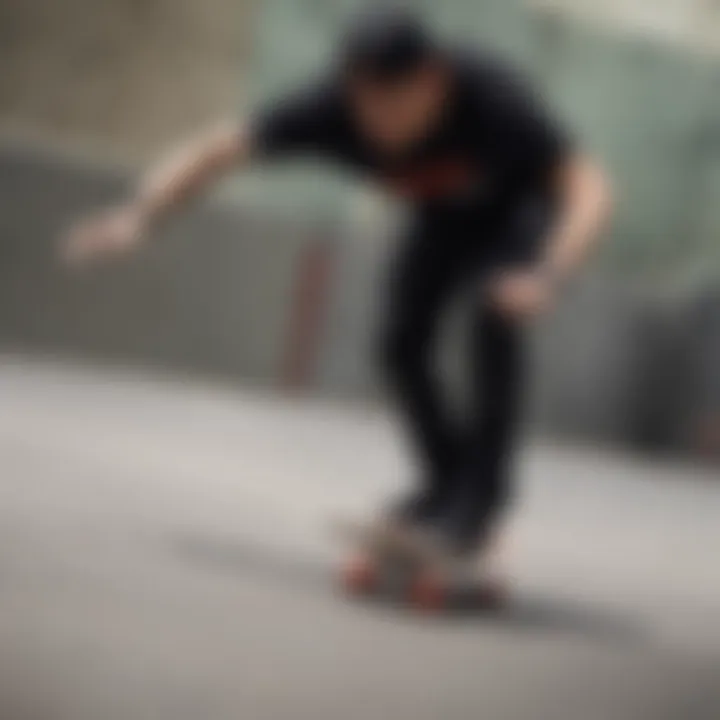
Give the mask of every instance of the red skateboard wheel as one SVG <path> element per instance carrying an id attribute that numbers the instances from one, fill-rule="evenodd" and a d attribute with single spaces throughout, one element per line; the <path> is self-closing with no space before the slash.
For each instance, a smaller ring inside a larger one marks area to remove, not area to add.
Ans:
<path id="1" fill-rule="evenodd" d="M 410 602 L 413 607 L 424 612 L 438 612 L 443 610 L 447 607 L 448 601 L 448 592 L 441 579 L 432 575 L 419 575 L 411 585 L 409 596 Z"/>
<path id="2" fill-rule="evenodd" d="M 355 595 L 363 595 L 372 593 L 377 589 L 379 582 L 379 575 L 378 570 L 372 561 L 364 557 L 360 557 L 351 560 L 343 569 L 341 579 L 343 587 L 345 591 Z"/>
<path id="3" fill-rule="evenodd" d="M 472 610 L 496 612 L 502 609 L 508 601 L 508 590 L 502 583 L 492 582 L 472 588 L 454 587 L 450 586 L 440 577 L 429 575 L 417 577 L 409 589 L 409 599 L 411 606 L 423 612 L 466 611 Z"/>

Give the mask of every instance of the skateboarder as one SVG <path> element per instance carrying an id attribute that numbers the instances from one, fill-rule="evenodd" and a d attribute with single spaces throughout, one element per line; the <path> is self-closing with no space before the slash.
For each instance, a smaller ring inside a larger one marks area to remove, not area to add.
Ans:
<path id="1" fill-rule="evenodd" d="M 608 184 L 598 165 L 570 140 L 523 81 L 502 60 L 437 42 L 418 17 L 400 8 L 367 11 L 353 20 L 341 43 L 335 63 L 309 85 L 275 101 L 244 122 L 231 121 L 205 133 L 178 150 L 140 181 L 134 193 L 117 207 L 85 220 L 72 230 L 64 250 L 74 263 L 126 251 L 144 242 L 163 218 L 234 168 L 295 156 L 330 160 L 372 180 L 409 203 L 413 215 L 392 265 L 379 342 L 379 359 L 422 467 L 413 495 L 392 507 L 389 517 L 401 527 L 427 528 L 458 556 L 487 549 L 510 495 L 509 465 L 515 446 L 523 376 L 523 338 L 525 323 L 551 307 L 566 280 L 582 265 L 599 237 L 610 208 Z M 468 290 L 474 316 L 470 346 L 472 413 L 460 423 L 448 412 L 432 358 L 438 325 L 452 296 Z"/>

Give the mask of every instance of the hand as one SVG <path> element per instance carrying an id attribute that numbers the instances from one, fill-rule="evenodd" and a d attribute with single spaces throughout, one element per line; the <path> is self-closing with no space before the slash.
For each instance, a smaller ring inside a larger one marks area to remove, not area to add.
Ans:
<path id="1" fill-rule="evenodd" d="M 527 270 L 510 270 L 502 273 L 491 281 L 488 289 L 490 302 L 500 313 L 517 320 L 531 319 L 541 314 L 550 308 L 554 300 L 554 285 L 548 276 L 539 271 Z"/>
<path id="2" fill-rule="evenodd" d="M 74 266 L 80 266 L 95 261 L 112 258 L 132 251 L 140 244 L 148 229 L 149 221 L 142 209 L 132 203 L 119 207 L 110 209 L 83 220 L 70 229 L 63 241 L 62 253 L 65 261 Z"/>

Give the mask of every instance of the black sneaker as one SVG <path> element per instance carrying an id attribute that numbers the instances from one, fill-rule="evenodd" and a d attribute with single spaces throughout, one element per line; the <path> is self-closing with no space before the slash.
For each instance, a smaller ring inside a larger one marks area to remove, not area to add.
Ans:
<path id="1" fill-rule="evenodd" d="M 442 514 L 445 499 L 442 493 L 435 491 L 421 491 L 412 493 L 394 504 L 390 512 L 391 516 L 401 521 L 414 525 L 433 525 Z"/>

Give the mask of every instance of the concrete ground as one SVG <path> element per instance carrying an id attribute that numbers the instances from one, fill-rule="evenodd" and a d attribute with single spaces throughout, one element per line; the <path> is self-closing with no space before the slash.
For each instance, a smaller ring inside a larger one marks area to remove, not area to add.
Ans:
<path id="1" fill-rule="evenodd" d="M 523 493 L 509 560 L 517 580 L 516 601 L 503 618 L 426 619 L 388 608 L 348 602 L 333 592 L 330 571 L 336 551 L 325 526 L 333 513 L 369 510 L 408 474 L 390 423 L 376 411 L 269 397 L 256 392 L 6 357 L 0 359 L 0 719 L 5 720 L 355 720 L 472 720 L 619 720 L 639 718 L 690 720 L 720 717 L 720 571 L 715 554 L 720 546 L 720 487 L 710 471 L 659 465 L 598 451 L 536 446 L 529 450 L 521 466 Z"/>

